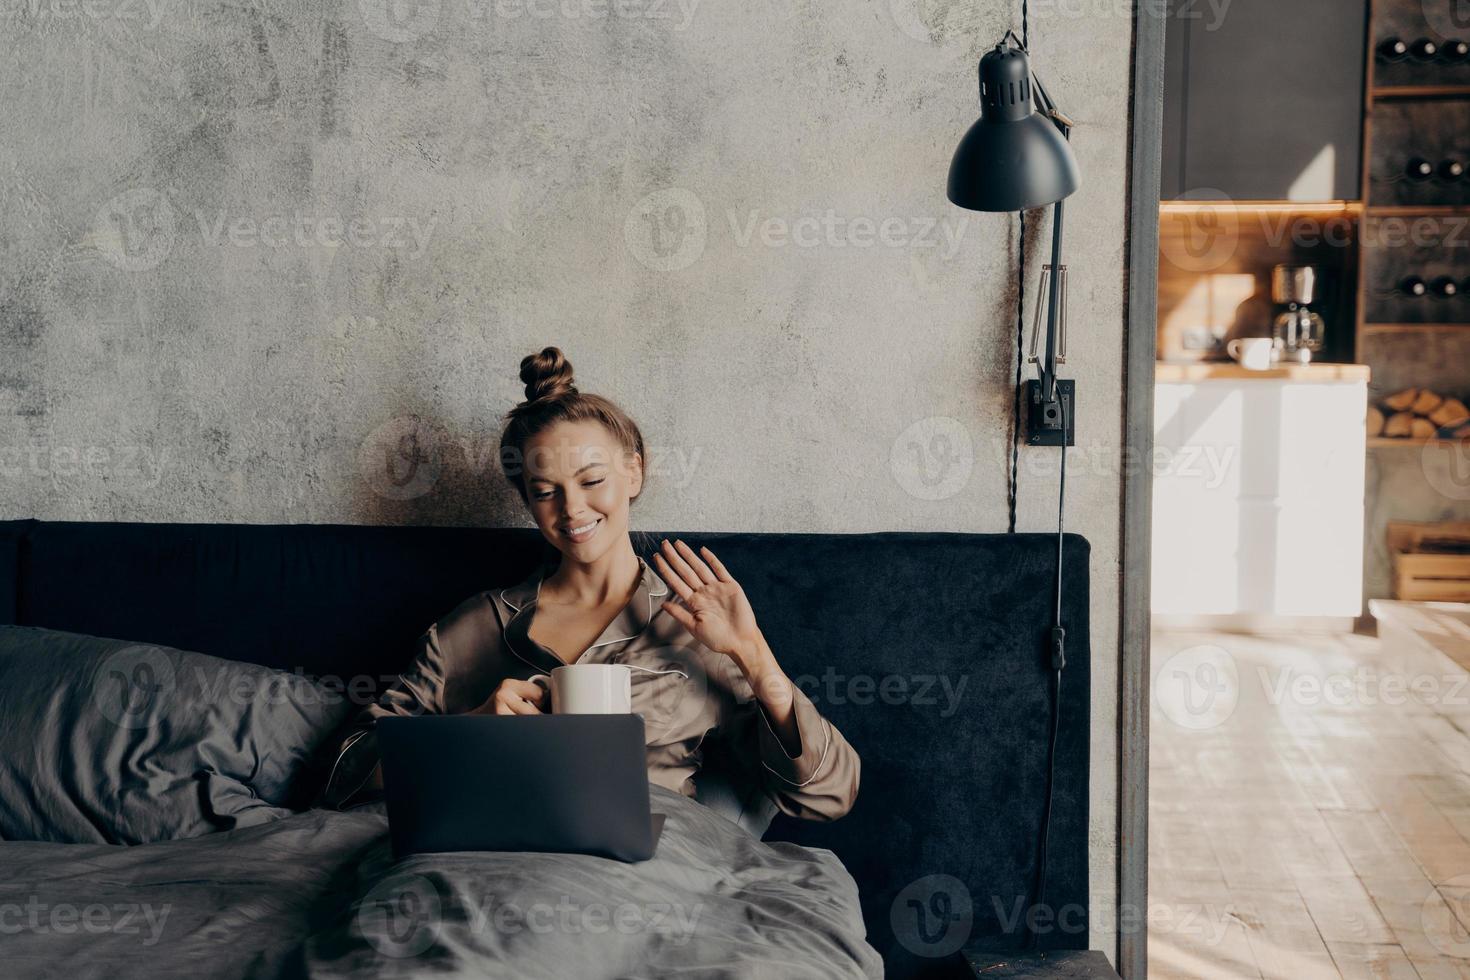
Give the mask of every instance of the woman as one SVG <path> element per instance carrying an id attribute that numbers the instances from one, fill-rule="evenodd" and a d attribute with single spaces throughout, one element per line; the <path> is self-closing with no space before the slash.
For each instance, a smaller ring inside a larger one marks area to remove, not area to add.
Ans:
<path id="1" fill-rule="evenodd" d="M 632 666 L 632 710 L 645 718 L 648 776 L 656 784 L 693 797 L 693 778 L 711 749 L 719 752 L 738 781 L 760 789 L 783 813 L 807 819 L 832 820 L 849 811 L 857 792 L 861 762 L 847 740 L 783 674 L 738 583 L 708 547 L 696 552 L 681 541 L 663 541 L 652 568 L 632 549 L 628 511 L 643 487 L 643 439 L 635 423 L 611 401 L 576 389 L 570 364 L 558 348 L 549 347 L 521 361 L 527 400 L 510 411 L 501 441 L 501 466 L 552 549 L 536 572 L 510 588 L 475 594 L 429 628 L 421 638 L 416 659 L 376 703 L 361 711 L 339 753 L 321 800 L 329 806 L 344 807 L 382 788 L 374 728 L 377 719 L 391 714 L 458 713 L 535 715 L 550 710 L 546 687 L 531 680 L 565 663 L 618 663 Z"/>

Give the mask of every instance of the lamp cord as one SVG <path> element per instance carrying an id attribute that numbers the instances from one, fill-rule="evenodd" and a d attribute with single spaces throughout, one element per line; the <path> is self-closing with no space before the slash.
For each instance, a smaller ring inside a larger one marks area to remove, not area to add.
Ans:
<path id="1" fill-rule="evenodd" d="M 1025 212 L 1018 212 L 1019 222 L 1019 271 L 1016 322 L 1016 357 L 1014 387 L 1013 413 L 1010 430 L 1010 458 L 1008 475 L 1008 533 L 1014 534 L 1016 530 L 1018 482 L 1018 455 L 1020 436 L 1022 403 L 1021 384 L 1024 343 L 1024 300 L 1026 276 L 1025 246 L 1026 232 Z"/>
<path id="2" fill-rule="evenodd" d="M 1062 672 L 1065 661 L 1064 646 L 1064 632 L 1061 627 L 1062 603 L 1065 486 L 1067 451 L 1065 439 L 1061 447 L 1057 531 L 1057 555 L 1054 590 L 1054 617 L 1050 648 L 1052 673 L 1051 722 L 1047 754 L 1045 792 L 1036 872 L 1034 909 L 1041 910 L 1044 906 L 1046 885 L 1048 844 L 1052 814 L 1056 751 L 1060 725 Z M 1029 915 L 1026 947 L 1033 950 L 1037 944 L 1036 915 Z M 1061 398 L 1062 432 L 1067 430 L 1067 401 Z"/>

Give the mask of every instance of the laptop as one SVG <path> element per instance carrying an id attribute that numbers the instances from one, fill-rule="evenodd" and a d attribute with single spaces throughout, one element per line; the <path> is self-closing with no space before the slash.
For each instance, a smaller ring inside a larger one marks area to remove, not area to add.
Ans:
<path id="1" fill-rule="evenodd" d="M 394 855 L 452 851 L 525 851 L 593 854 L 632 863 L 653 857 L 665 815 L 651 813 L 643 718 L 636 714 L 565 715 L 534 716 L 434 715 L 381 717 L 376 726 L 382 765 L 387 816 Z"/>

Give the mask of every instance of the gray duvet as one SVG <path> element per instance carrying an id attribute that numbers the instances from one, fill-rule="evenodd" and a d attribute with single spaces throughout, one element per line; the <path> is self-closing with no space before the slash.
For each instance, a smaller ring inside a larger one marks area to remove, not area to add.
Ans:
<path id="1" fill-rule="evenodd" d="M 654 787 L 653 809 L 668 816 L 655 859 L 634 866 L 591 856 L 512 853 L 452 853 L 392 861 L 381 803 L 343 812 L 312 810 L 256 826 L 187 839 L 133 846 L 0 842 L 0 950 L 6 977 L 399 977 L 420 976 L 566 978 L 631 977 L 881 977 L 881 958 L 865 941 L 855 882 L 831 852 L 782 843 L 765 844 L 694 800 Z"/>

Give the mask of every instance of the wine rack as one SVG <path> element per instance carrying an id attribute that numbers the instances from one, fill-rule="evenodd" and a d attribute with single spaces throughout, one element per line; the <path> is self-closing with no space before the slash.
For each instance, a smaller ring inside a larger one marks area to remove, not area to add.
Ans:
<path id="1" fill-rule="evenodd" d="M 1464 175 L 1470 159 L 1470 90 L 1464 99 L 1397 100 L 1375 103 L 1369 118 L 1373 145 L 1366 164 L 1368 171 L 1368 203 L 1372 206 L 1419 206 L 1462 207 L 1470 205 L 1470 180 Z"/>
<path id="2" fill-rule="evenodd" d="M 1356 351 L 1358 360 L 1372 367 L 1376 389 L 1381 365 L 1393 373 L 1431 347 L 1470 352 L 1470 19 L 1455 0 L 1370 0 L 1366 57 L 1362 184 L 1364 211 L 1360 248 Z M 1425 339 L 1438 332 L 1454 333 L 1430 345 Z"/>
<path id="3" fill-rule="evenodd" d="M 1470 92 L 1470 19 L 1456 9 L 1457 0 L 1383 0 L 1373 3 L 1369 57 L 1373 69 L 1375 96 L 1394 98 L 1401 89 L 1406 97 L 1412 97 L 1415 90 L 1453 90 L 1457 88 Z M 1396 52 L 1391 48 L 1395 41 L 1403 50 Z"/>
<path id="4" fill-rule="evenodd" d="M 1363 312 L 1365 324 L 1434 324 L 1470 320 L 1470 267 L 1466 263 L 1466 253 L 1470 251 L 1470 217 L 1418 216 L 1366 217 L 1362 239 Z"/>

